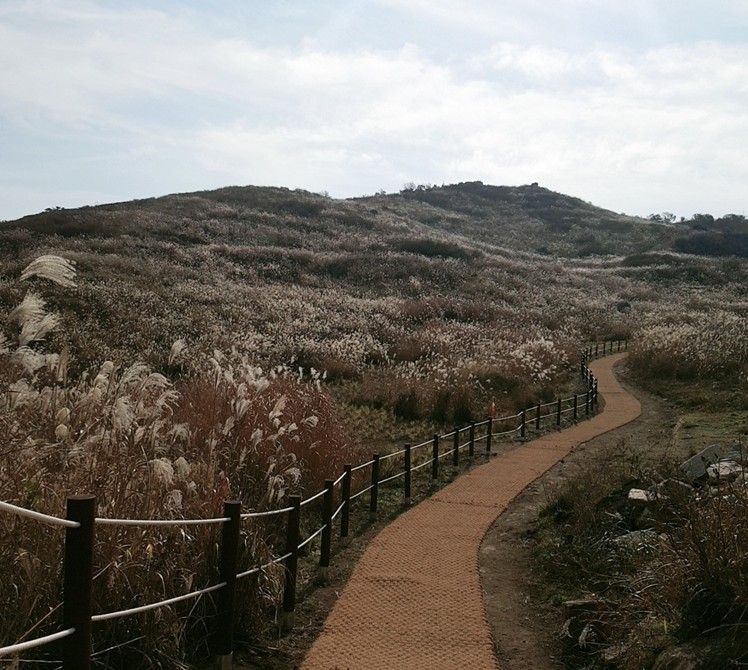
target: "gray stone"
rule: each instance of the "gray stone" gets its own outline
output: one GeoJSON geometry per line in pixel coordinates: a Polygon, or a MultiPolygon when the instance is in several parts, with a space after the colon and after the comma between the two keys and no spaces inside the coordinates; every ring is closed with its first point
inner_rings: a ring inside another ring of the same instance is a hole
{"type": "Polygon", "coordinates": [[[653,530],[645,529],[630,532],[618,537],[613,540],[615,544],[624,549],[632,551],[644,550],[654,548],[659,543],[660,539],[658,533],[653,530]]]}
{"type": "Polygon", "coordinates": [[[733,481],[743,472],[743,468],[740,464],[733,460],[722,460],[707,467],[707,474],[710,482],[715,483],[725,483],[733,481]]]}
{"type": "Polygon", "coordinates": [[[691,648],[684,645],[666,649],[659,654],[652,667],[652,670],[697,670],[700,665],[700,659],[698,654],[691,648]]]}
{"type": "Polygon", "coordinates": [[[580,638],[591,621],[599,619],[599,611],[603,604],[603,601],[590,598],[586,599],[571,600],[563,602],[562,605],[565,611],[566,620],[562,630],[562,634],[577,641],[578,645],[580,638]]]}
{"type": "Polygon", "coordinates": [[[686,482],[692,482],[706,475],[708,466],[720,460],[735,456],[736,445],[725,445],[715,444],[707,447],[684,462],[680,467],[682,473],[686,482]]]}
{"type": "Polygon", "coordinates": [[[655,501],[660,497],[657,492],[634,488],[631,488],[628,494],[628,501],[633,504],[642,506],[655,501]]]}

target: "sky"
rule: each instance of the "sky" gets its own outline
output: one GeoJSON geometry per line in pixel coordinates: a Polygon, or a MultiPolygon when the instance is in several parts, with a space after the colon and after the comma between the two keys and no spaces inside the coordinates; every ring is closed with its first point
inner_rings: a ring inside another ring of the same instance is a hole
{"type": "Polygon", "coordinates": [[[171,2],[60,0],[0,0],[0,219],[11,219],[57,206],[72,207],[235,185],[278,185],[346,197],[398,190],[407,182],[440,184],[474,180],[511,185],[535,182],[619,212],[643,215],[667,210],[686,217],[696,212],[746,213],[748,191],[748,0],[339,0],[306,1],[202,0],[171,2]]]}

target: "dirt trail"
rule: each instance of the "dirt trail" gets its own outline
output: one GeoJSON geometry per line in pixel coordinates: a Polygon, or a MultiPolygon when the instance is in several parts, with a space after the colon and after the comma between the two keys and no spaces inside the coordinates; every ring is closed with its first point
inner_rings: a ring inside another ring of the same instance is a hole
{"type": "MultiPolygon", "coordinates": [[[[557,670],[564,667],[560,659],[562,642],[560,636],[564,616],[558,609],[535,600],[542,592],[542,582],[531,571],[532,536],[536,529],[540,511],[549,501],[557,486],[567,479],[575,477],[581,468],[605,467],[607,457],[621,449],[646,454],[650,457],[672,455],[674,448],[671,444],[672,432],[678,413],[660,399],[636,387],[636,394],[642,405],[642,414],[638,419],[622,428],[599,436],[579,446],[526,488],[497,519],[484,537],[480,551],[480,570],[487,616],[493,635],[496,653],[502,670],[557,670]]],[[[616,372],[626,388],[624,369],[616,372]]]]}
{"type": "Polygon", "coordinates": [[[352,669],[498,669],[491,632],[485,614],[479,572],[479,548],[484,535],[496,518],[523,489],[570,452],[573,447],[627,423],[639,416],[641,409],[638,401],[621,387],[613,372],[613,366],[626,355],[618,354],[592,362],[591,367],[599,382],[599,391],[606,401],[602,412],[593,418],[562,431],[545,435],[501,455],[482,466],[473,469],[390,523],[369,545],[325,623],[323,631],[300,666],[307,670],[352,669]]]}

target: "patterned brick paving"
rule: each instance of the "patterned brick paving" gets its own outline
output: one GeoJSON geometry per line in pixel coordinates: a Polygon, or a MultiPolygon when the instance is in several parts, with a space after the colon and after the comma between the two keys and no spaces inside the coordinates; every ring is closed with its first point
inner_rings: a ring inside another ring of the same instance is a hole
{"type": "Polygon", "coordinates": [[[323,630],[301,665],[303,670],[360,669],[426,670],[497,669],[489,626],[486,622],[478,569],[478,548],[487,529],[515,496],[579,444],[634,420],[642,412],[638,401],[619,386],[612,369],[626,354],[616,354],[593,362],[590,366],[598,380],[600,393],[606,402],[601,414],[560,432],[550,433],[518,447],[465,474],[407,512],[383,529],[368,547],[326,621],[323,630]]]}

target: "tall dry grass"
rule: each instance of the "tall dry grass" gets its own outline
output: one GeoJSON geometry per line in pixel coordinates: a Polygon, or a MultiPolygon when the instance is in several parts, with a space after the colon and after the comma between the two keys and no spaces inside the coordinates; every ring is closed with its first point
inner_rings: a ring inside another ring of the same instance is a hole
{"type": "Polygon", "coordinates": [[[626,496],[631,486],[647,487],[669,475],[679,476],[672,462],[650,463],[620,445],[607,458],[583,467],[555,491],[542,515],[534,549],[534,564],[544,580],[543,597],[556,603],[583,598],[593,602],[582,621],[571,621],[564,636],[567,663],[572,667],[632,669],[650,666],[662,648],[686,644],[703,668],[737,667],[748,659],[748,638],[744,635],[748,620],[748,491],[742,478],[722,484],[718,490],[704,484],[691,491],[676,484],[665,488],[666,493],[642,515],[642,508],[627,503],[626,496]]]}
{"type": "MultiPolygon", "coordinates": [[[[206,361],[191,360],[189,349],[180,341],[172,349],[169,365],[183,371],[177,383],[139,363],[123,366],[107,361],[91,373],[72,380],[68,375],[69,354],[46,352],[44,339],[62,323],[37,293],[28,293],[13,314],[16,338],[4,340],[1,361],[0,431],[5,436],[0,451],[0,487],[4,501],[54,515],[62,515],[67,494],[88,493],[97,496],[97,516],[120,518],[204,518],[221,516],[223,500],[240,499],[245,509],[266,509],[283,505],[289,493],[316,491],[325,477],[336,475],[352,455],[318,376],[305,376],[283,367],[264,372],[236,350],[224,355],[216,350],[206,361]]],[[[217,581],[217,526],[193,526],[170,529],[99,527],[96,534],[94,596],[97,611],[114,611],[178,595],[217,581]]],[[[0,517],[0,611],[24,615],[0,617],[0,645],[60,629],[62,535],[59,530],[4,513],[0,517]]],[[[93,627],[97,663],[111,667],[186,667],[186,660],[206,655],[210,639],[212,607],[209,597],[93,627]]],[[[241,584],[239,620],[244,631],[255,630],[273,616],[282,580],[281,568],[267,570],[241,584]]],[[[275,522],[243,524],[241,565],[248,567],[265,561],[276,552],[281,527],[275,522]]],[[[25,274],[68,285],[73,267],[59,259],[42,259],[26,269],[25,274]]]]}

